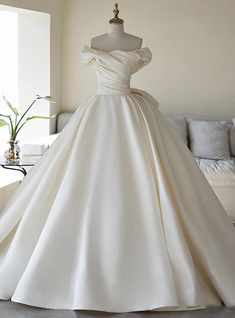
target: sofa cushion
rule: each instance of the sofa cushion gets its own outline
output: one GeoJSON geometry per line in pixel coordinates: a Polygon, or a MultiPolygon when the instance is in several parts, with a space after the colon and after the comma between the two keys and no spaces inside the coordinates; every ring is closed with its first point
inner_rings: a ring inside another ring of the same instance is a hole
{"type": "Polygon", "coordinates": [[[215,160],[203,159],[195,158],[198,164],[220,201],[233,222],[235,222],[235,195],[234,197],[235,189],[235,158],[231,158],[231,160],[215,160]]]}
{"type": "Polygon", "coordinates": [[[168,120],[176,129],[178,133],[181,137],[185,144],[187,145],[188,141],[187,140],[187,122],[185,117],[184,116],[172,115],[166,115],[166,116],[168,120]]]}
{"type": "Polygon", "coordinates": [[[188,119],[188,123],[190,142],[190,148],[194,156],[200,158],[220,160],[230,160],[229,133],[229,128],[225,122],[212,121],[188,119]]]}
{"type": "Polygon", "coordinates": [[[23,156],[39,156],[43,155],[46,150],[50,147],[57,137],[58,137],[59,133],[55,134],[54,134],[43,137],[30,141],[24,141],[24,142],[21,147],[21,152],[23,156]]]}
{"type": "Polygon", "coordinates": [[[213,160],[209,159],[195,158],[196,161],[201,170],[205,173],[210,173],[220,175],[230,174],[233,175],[233,181],[232,181],[235,188],[235,158],[231,158],[230,160],[213,160]]]}

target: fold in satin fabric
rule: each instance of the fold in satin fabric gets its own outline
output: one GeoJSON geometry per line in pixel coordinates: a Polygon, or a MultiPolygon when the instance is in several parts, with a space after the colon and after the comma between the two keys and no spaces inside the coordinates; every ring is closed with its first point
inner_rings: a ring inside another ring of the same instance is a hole
{"type": "Polygon", "coordinates": [[[171,125],[158,110],[158,103],[146,92],[128,88],[127,80],[133,72],[150,61],[151,55],[148,49],[132,52],[115,51],[107,53],[85,47],[81,60],[92,65],[99,74],[101,91],[108,93],[93,96],[76,111],[71,120],[44,156],[28,174],[0,216],[0,298],[40,307],[63,309],[89,309],[116,312],[143,310],[175,310],[204,308],[211,305],[219,306],[223,303],[228,306],[235,306],[235,237],[234,228],[217,198],[187,148],[171,125]],[[131,89],[128,94],[122,95],[124,89],[131,89]]]}
{"type": "Polygon", "coordinates": [[[151,61],[152,55],[149,49],[145,48],[129,52],[117,50],[107,53],[100,50],[97,56],[97,51],[86,46],[85,46],[81,54],[81,60],[85,63],[90,64],[95,70],[97,74],[98,80],[98,93],[102,95],[126,95],[131,93],[130,84],[130,79],[132,74],[136,72],[151,61]],[[126,62],[128,57],[128,63],[126,62]]]}

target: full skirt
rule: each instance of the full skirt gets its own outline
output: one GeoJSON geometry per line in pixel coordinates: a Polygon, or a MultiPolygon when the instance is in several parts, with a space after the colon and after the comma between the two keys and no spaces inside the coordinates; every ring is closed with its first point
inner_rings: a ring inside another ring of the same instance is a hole
{"type": "Polygon", "coordinates": [[[128,95],[96,95],[80,106],[52,146],[25,178],[0,215],[0,299],[46,308],[67,309],[85,309],[118,312],[145,310],[182,310],[204,308],[208,306],[235,306],[235,230],[227,215],[185,144],[181,140],[175,129],[159,111],[157,102],[145,92],[134,90],[128,95]]]}

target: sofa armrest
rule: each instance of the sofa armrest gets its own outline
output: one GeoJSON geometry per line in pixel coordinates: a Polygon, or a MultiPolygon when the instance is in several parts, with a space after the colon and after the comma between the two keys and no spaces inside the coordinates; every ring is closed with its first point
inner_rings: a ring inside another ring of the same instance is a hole
{"type": "Polygon", "coordinates": [[[57,133],[61,132],[64,127],[65,127],[72,117],[74,113],[75,112],[62,112],[58,114],[57,119],[57,133]]]}

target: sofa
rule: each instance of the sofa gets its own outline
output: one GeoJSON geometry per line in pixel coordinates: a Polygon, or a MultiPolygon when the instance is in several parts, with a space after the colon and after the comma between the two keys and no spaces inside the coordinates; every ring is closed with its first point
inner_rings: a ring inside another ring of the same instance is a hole
{"type": "MultiPolygon", "coordinates": [[[[235,222],[235,118],[229,117],[210,117],[164,114],[168,121],[172,124],[183,141],[190,149],[199,167],[205,176],[233,222],[235,222]]],[[[42,155],[51,145],[68,122],[73,114],[72,112],[63,112],[57,115],[57,125],[55,134],[41,138],[32,143],[23,145],[22,150],[23,154],[28,155],[42,155]]]]}
{"type": "Polygon", "coordinates": [[[180,116],[180,115],[165,114],[166,118],[170,121],[175,128],[177,132],[190,149],[198,165],[224,207],[233,222],[235,222],[235,118],[225,117],[180,116]]]}

